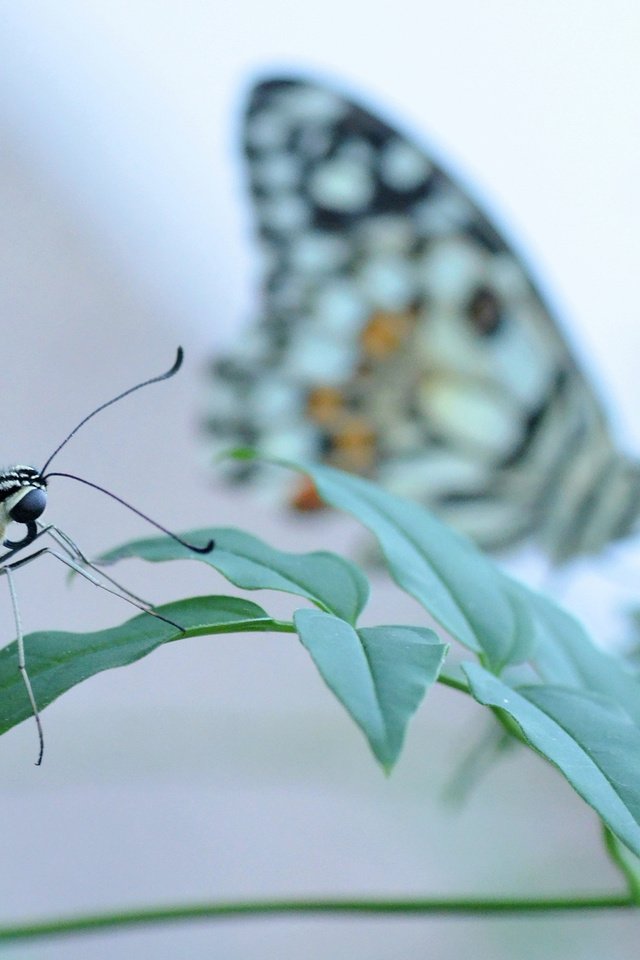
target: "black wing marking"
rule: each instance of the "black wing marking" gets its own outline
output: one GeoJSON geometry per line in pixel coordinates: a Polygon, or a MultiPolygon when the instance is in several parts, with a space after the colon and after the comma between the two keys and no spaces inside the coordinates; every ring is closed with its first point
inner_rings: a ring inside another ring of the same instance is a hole
{"type": "MultiPolygon", "coordinates": [[[[234,353],[215,363],[216,392],[210,426],[221,446],[245,442],[277,455],[313,457],[378,478],[397,491],[424,501],[485,546],[499,546],[535,531],[558,556],[558,516],[564,516],[560,500],[574,500],[577,511],[589,493],[589,483],[620,459],[613,449],[603,413],[525,265],[463,189],[421,149],[376,116],[330,90],[300,79],[272,79],[255,86],[247,108],[244,146],[265,266],[261,316],[234,353]]],[[[247,477],[255,467],[240,467],[247,477]]]]}

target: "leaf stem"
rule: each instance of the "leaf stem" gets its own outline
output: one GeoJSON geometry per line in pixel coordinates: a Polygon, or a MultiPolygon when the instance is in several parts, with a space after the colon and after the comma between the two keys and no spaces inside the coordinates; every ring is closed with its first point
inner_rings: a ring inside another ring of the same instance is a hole
{"type": "Polygon", "coordinates": [[[213,636],[221,634],[251,632],[275,632],[296,633],[296,629],[293,623],[289,621],[282,621],[267,617],[243,621],[235,620],[230,622],[213,625],[208,624],[201,627],[194,627],[186,628],[180,639],[209,635],[213,636]]]}
{"type": "MultiPolygon", "coordinates": [[[[625,858],[625,849],[604,822],[602,828],[603,840],[605,848],[610,858],[614,864],[621,872],[625,879],[630,898],[638,907],[640,904],[640,875],[625,858]]],[[[633,856],[630,852],[628,856],[633,856]]]]}
{"type": "Polygon", "coordinates": [[[470,695],[469,685],[463,675],[459,676],[445,666],[441,669],[436,682],[449,687],[470,695]]]}
{"type": "Polygon", "coordinates": [[[482,915],[510,914],[564,911],[586,911],[637,908],[638,904],[630,896],[604,894],[585,897],[502,898],[456,898],[386,899],[308,899],[220,902],[150,908],[38,921],[17,925],[0,927],[0,942],[82,934],[126,927],[180,922],[190,920],[204,920],[295,915],[352,915],[439,916],[468,917],[482,915]]]}

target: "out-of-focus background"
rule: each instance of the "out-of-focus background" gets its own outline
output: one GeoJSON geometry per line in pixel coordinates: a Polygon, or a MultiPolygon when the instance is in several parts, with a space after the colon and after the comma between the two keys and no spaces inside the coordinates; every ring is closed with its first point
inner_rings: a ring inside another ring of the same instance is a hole
{"type": "MultiPolygon", "coordinates": [[[[24,2],[2,5],[0,40],[0,301],[3,359],[2,462],[42,462],[68,429],[99,401],[170,365],[178,342],[187,350],[181,375],[102,414],[70,444],[56,465],[104,484],[174,528],[236,523],[290,549],[331,548],[351,535],[340,518],[307,527],[267,510],[248,494],[214,488],[197,424],[206,404],[205,364],[256,312],[258,272],[238,145],[242,100],[254,78],[289,69],[336,81],[434,147],[464,177],[537,265],[579,356],[608,400],[623,446],[640,450],[637,390],[640,190],[639,12],[632,0],[513,3],[506,0],[297,4],[244,0],[225,6],[196,1],[24,2]]],[[[24,724],[0,740],[0,921],[165,902],[277,895],[492,893],[604,889],[619,882],[600,853],[595,821],[559,778],[534,757],[512,757],[499,765],[460,811],[440,799],[455,753],[477,736],[480,712],[448,690],[435,690],[410,729],[406,752],[390,781],[380,775],[361,738],[323,687],[305,654],[289,636],[199,639],[167,647],[133,667],[101,675],[78,687],[45,712],[46,762],[37,770],[34,724],[24,724]]],[[[632,919],[613,917],[505,921],[301,920],[193,926],[12,948],[5,955],[17,958],[168,958],[183,954],[231,958],[430,957],[631,958],[638,947],[632,919]]],[[[18,584],[24,628],[92,629],[122,621],[128,610],[81,581],[68,590],[63,571],[47,558],[21,571],[18,584]]],[[[93,492],[63,480],[51,486],[49,515],[91,553],[147,532],[137,519],[93,492]]],[[[149,569],[128,565],[126,582],[157,602],[197,592],[233,592],[209,571],[188,563],[149,569]]],[[[378,581],[369,621],[414,621],[423,614],[378,581]]],[[[14,636],[7,593],[0,604],[1,634],[14,636]]],[[[587,594],[593,569],[582,564],[577,576],[587,594]]],[[[275,613],[292,605],[264,599],[275,613]]],[[[604,603],[590,613],[605,625],[604,603]]]]}

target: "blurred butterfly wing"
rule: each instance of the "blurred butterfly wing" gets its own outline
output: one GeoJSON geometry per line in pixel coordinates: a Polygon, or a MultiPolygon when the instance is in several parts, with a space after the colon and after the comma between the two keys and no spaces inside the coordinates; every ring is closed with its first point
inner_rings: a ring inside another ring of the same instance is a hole
{"type": "MultiPolygon", "coordinates": [[[[375,116],[329,90],[300,80],[270,80],[254,88],[246,115],[245,148],[264,259],[263,315],[236,350],[215,364],[216,393],[210,426],[222,447],[241,441],[276,455],[310,457],[374,477],[397,492],[419,499],[487,548],[499,548],[534,533],[556,559],[595,549],[626,530],[637,511],[637,468],[614,451],[602,411],[523,264],[461,187],[409,140],[375,116]],[[613,503],[601,495],[605,483],[617,492],[613,503]]],[[[304,486],[292,496],[298,507],[313,504],[313,491],[304,486]]]]}

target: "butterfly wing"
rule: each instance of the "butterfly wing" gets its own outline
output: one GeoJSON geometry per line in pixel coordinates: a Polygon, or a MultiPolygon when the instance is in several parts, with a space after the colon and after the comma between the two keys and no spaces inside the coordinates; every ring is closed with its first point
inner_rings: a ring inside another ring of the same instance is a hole
{"type": "MultiPolygon", "coordinates": [[[[263,314],[233,353],[215,362],[213,412],[209,425],[220,446],[245,442],[273,455],[312,458],[376,478],[397,492],[419,499],[487,548],[499,548],[534,533],[556,559],[594,549],[626,530],[637,506],[637,469],[614,451],[601,409],[524,264],[462,188],[411,141],[376,116],[330,90],[299,79],[273,79],[255,86],[247,109],[244,146],[266,270],[262,292],[263,314]],[[603,507],[593,523],[595,480],[615,487],[615,506],[603,507]],[[588,516],[575,531],[575,516],[588,516]]],[[[298,507],[314,506],[314,492],[307,484],[289,497],[298,507]]],[[[249,476],[253,467],[235,467],[238,479],[249,476]]]]}

